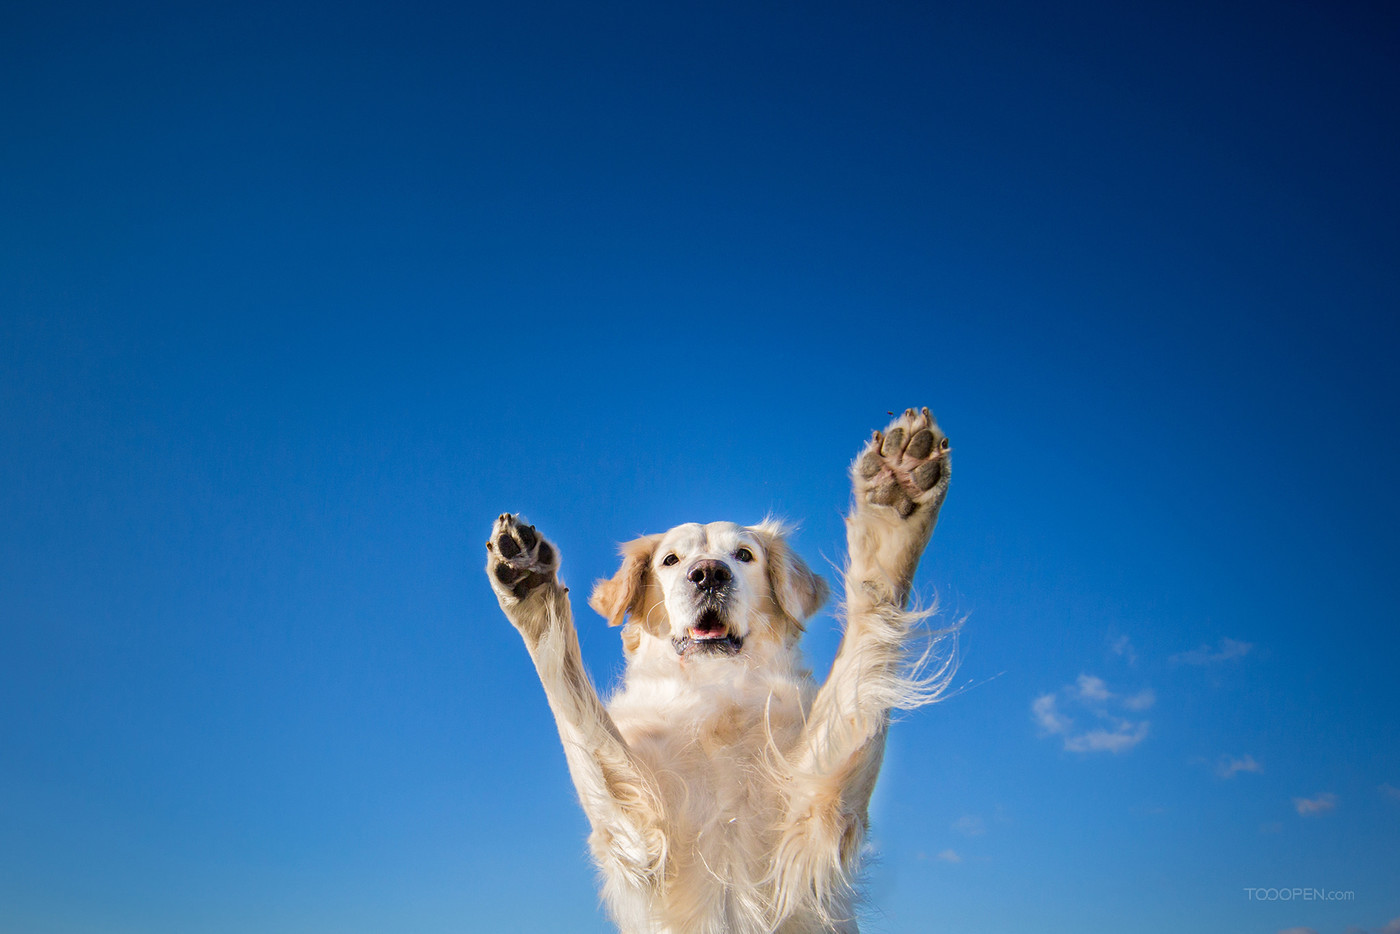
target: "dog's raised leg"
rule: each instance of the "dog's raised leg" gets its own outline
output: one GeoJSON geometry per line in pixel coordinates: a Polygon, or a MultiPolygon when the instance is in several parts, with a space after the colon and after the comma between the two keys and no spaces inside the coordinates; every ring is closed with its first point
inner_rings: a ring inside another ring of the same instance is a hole
{"type": "MultiPolygon", "coordinates": [[[[860,604],[892,605],[901,610],[906,606],[915,569],[932,533],[948,487],[950,473],[948,441],[926,407],[919,412],[909,409],[882,432],[876,432],[852,467],[853,506],[847,521],[850,566],[846,574],[848,600],[857,601],[852,587],[861,590],[860,604]]],[[[849,610],[848,632],[856,612],[853,605],[849,610]]]]}
{"type": "Polygon", "coordinates": [[[495,521],[488,544],[487,574],[505,615],[522,636],[539,675],[562,740],[570,772],[593,831],[589,842],[598,863],[621,871],[605,873],[609,885],[627,884],[646,891],[660,883],[666,849],[656,784],[635,759],[603,705],[584,668],[566,588],[558,581],[559,553],[533,526],[523,525],[515,515],[503,514],[495,521]]]}
{"type": "MultiPolygon", "coordinates": [[[[852,466],[853,504],[847,522],[849,565],[845,575],[847,627],[830,675],[815,699],[802,737],[789,757],[792,772],[791,793],[776,870],[778,874],[777,905],[780,918],[806,902],[815,905],[838,903],[865,834],[869,799],[881,764],[890,709],[914,706],[930,699],[921,685],[908,679],[905,641],[920,616],[906,612],[914,572],[931,535],[949,484],[949,444],[928,410],[908,410],[872,438],[852,466]]],[[[827,919],[838,929],[855,930],[853,919],[827,919]]]]}

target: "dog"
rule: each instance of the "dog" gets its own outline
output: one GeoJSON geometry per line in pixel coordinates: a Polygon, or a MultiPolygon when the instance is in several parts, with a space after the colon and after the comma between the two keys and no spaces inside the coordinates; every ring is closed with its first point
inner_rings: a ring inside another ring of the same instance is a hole
{"type": "Polygon", "coordinates": [[[749,527],[727,522],[684,525],[623,544],[616,576],[596,583],[589,605],[620,631],[626,662],[620,689],[605,706],[584,669],[557,547],[515,514],[500,515],[488,541],[488,577],[506,616],[523,637],[559,729],[572,779],[591,827],[589,846],[602,875],[603,900],[623,934],[798,934],[857,931],[855,879],[892,712],[934,700],[951,678],[951,657],[910,651],[929,611],[908,610],[913,575],[934,528],[950,480],[950,443],[926,408],[906,411],[869,440],[850,468],[854,499],[848,516],[843,639],[826,682],[818,688],[803,664],[798,644],[805,620],[827,599],[828,586],[792,549],[785,526],[771,518],[749,527]]]}

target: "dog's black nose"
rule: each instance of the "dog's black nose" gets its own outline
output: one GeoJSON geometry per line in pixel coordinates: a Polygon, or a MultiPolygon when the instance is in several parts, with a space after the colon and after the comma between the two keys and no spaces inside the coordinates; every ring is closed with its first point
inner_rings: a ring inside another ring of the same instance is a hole
{"type": "Polygon", "coordinates": [[[687,573],[687,578],[702,590],[717,590],[728,584],[732,578],[732,573],[726,564],[720,560],[707,559],[696,562],[687,573]]]}

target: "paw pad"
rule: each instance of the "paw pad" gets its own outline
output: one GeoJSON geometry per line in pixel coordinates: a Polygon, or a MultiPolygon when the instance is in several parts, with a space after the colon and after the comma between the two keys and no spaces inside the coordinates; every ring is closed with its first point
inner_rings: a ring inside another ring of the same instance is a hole
{"type": "Polygon", "coordinates": [[[557,551],[531,526],[521,523],[517,515],[503,514],[495,522],[491,537],[486,546],[489,554],[488,569],[498,589],[509,593],[517,599],[523,599],[537,588],[553,579],[557,569],[557,551]]]}
{"type": "Polygon", "coordinates": [[[902,518],[909,518],[922,506],[939,497],[948,474],[948,441],[937,425],[928,409],[907,410],[883,432],[876,431],[855,464],[856,498],[880,506],[892,508],[902,518]]]}

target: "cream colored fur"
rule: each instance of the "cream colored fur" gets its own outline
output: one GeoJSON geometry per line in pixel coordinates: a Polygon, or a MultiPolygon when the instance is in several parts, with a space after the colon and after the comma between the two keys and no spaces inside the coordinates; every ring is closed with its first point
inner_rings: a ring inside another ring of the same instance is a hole
{"type": "Polygon", "coordinates": [[[853,503],[847,522],[849,562],[844,576],[846,631],[829,677],[818,690],[797,649],[803,621],[825,601],[827,585],[791,551],[781,523],[686,525],[624,545],[618,575],[597,585],[590,604],[622,631],[626,668],[620,688],[606,708],[585,673],[555,547],[508,513],[497,519],[488,548],[488,574],[506,616],[524,638],[558,725],[570,772],[592,829],[590,846],[603,878],[603,898],[624,934],[796,934],[857,931],[853,880],[867,826],[868,803],[880,767],[891,711],[932,701],[946,684],[951,669],[946,658],[929,674],[918,674],[929,654],[909,651],[925,613],[907,610],[912,578],[948,488],[949,458],[946,439],[927,411],[908,410],[869,442],[852,467],[853,503]]]}

